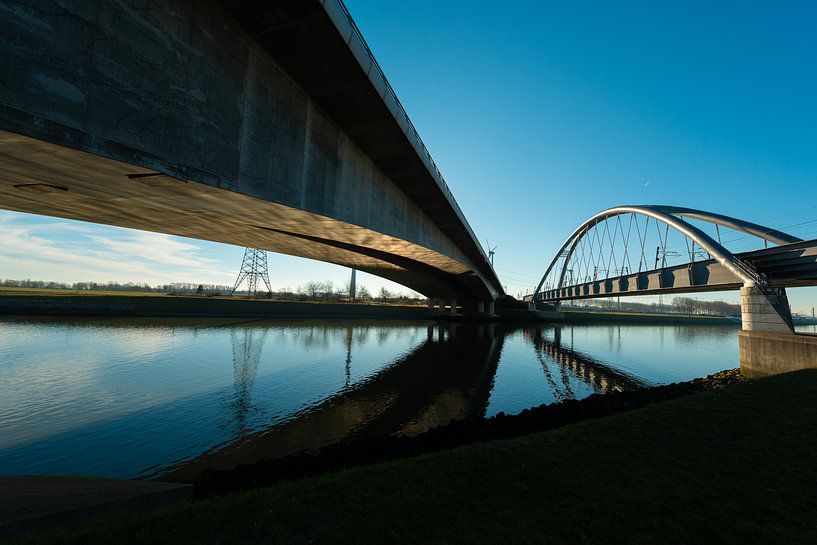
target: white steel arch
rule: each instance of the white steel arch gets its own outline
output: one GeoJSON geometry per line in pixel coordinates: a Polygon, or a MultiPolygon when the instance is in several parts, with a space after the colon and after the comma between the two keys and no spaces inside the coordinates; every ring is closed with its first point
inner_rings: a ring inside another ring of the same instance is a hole
{"type": "Polygon", "coordinates": [[[565,274],[565,269],[578,242],[590,229],[603,220],[623,214],[637,214],[646,216],[662,222],[691,239],[724,267],[731,272],[746,285],[753,285],[759,281],[757,275],[720,243],[700,229],[683,219],[689,217],[742,232],[775,244],[786,244],[802,240],[777,230],[726,216],[689,208],[658,205],[628,205],[610,208],[596,214],[587,220],[570,235],[556,253],[546,270],[533,295],[534,299],[540,293],[542,286],[563,253],[568,248],[563,267],[556,285],[561,287],[565,274]]]}

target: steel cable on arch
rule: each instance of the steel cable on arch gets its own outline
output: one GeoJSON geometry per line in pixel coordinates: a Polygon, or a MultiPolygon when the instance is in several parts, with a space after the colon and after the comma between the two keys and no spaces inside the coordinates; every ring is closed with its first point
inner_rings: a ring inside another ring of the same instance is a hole
{"type": "MultiPolygon", "coordinates": [[[[604,220],[609,239],[609,229],[606,223],[611,218],[629,214],[647,216],[643,237],[636,221],[637,236],[641,246],[641,255],[639,263],[639,273],[641,268],[641,263],[646,261],[644,250],[650,218],[655,220],[659,240],[665,248],[662,266],[666,261],[666,245],[670,226],[693,242],[690,257],[694,259],[696,243],[704,251],[743,282],[749,284],[758,282],[759,278],[748,265],[742,262],[719,242],[697,227],[689,223],[683,218],[690,218],[735,230],[774,244],[784,244],[801,241],[801,239],[777,230],[735,218],[690,208],[658,205],[629,205],[610,208],[591,217],[578,227],[566,240],[556,253],[534,291],[534,298],[540,293],[545,282],[560,259],[565,259],[558,280],[554,285],[559,288],[563,286],[568,264],[578,248],[577,258],[583,265],[591,261],[594,267],[594,281],[599,268],[598,256],[593,256],[594,252],[603,254],[603,243],[595,244],[598,239],[595,227],[604,220]],[[585,238],[591,230],[589,258],[586,254],[586,244],[585,238]],[[665,224],[665,233],[663,237],[658,222],[665,224]]],[[[609,262],[604,271],[610,273],[609,262]]],[[[625,256],[629,251],[625,242],[625,256]]],[[[623,271],[623,265],[615,270],[623,271]]],[[[632,220],[627,230],[632,228],[632,220]]],[[[615,237],[610,242],[615,245],[615,237]]],[[[656,265],[659,260],[656,254],[656,265]]],[[[585,282],[587,277],[580,281],[585,282]]]]}

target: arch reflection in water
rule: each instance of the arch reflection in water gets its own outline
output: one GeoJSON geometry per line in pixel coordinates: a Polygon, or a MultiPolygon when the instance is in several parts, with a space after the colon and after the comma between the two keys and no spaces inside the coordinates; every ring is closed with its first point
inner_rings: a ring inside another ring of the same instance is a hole
{"type": "MultiPolygon", "coordinates": [[[[529,329],[525,331],[525,336],[531,343],[556,401],[576,398],[570,387],[569,373],[591,387],[597,393],[632,390],[646,386],[647,382],[627,373],[613,368],[593,357],[576,350],[561,345],[562,327],[557,325],[554,330],[553,341],[546,339],[542,328],[529,329]],[[556,367],[561,384],[557,384],[551,367],[556,367]]],[[[611,346],[614,330],[611,326],[608,331],[611,346]]]]}

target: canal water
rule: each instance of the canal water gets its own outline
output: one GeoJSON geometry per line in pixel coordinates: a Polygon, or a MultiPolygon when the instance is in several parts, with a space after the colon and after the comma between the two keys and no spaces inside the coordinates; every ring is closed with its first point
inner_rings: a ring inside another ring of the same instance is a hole
{"type": "Polygon", "coordinates": [[[738,366],[737,327],[712,325],[530,325],[520,326],[357,321],[256,321],[217,319],[97,319],[0,319],[0,474],[81,475],[128,478],[164,476],[192,479],[198,471],[319,450],[335,444],[388,436],[413,436],[455,420],[481,418],[598,393],[687,380],[738,366]]]}

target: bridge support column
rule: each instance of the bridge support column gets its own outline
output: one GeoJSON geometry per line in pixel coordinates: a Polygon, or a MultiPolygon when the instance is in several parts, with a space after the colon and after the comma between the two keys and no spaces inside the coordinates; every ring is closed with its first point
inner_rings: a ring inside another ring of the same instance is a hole
{"type": "Polygon", "coordinates": [[[799,335],[794,332],[787,298],[784,291],[768,294],[756,286],[741,287],[742,329],[739,333],[740,367],[743,374],[750,377],[760,377],[783,373],[817,366],[817,337],[806,335],[799,335]]]}
{"type": "Polygon", "coordinates": [[[746,331],[759,331],[779,333],[793,333],[792,321],[787,298],[783,289],[779,294],[767,294],[758,286],[743,286],[740,291],[741,299],[741,307],[742,329],[746,331]]]}
{"type": "Polygon", "coordinates": [[[450,302],[450,306],[449,313],[453,315],[453,314],[457,314],[457,300],[455,299],[451,299],[450,302]]]}
{"type": "Polygon", "coordinates": [[[494,301],[477,301],[477,316],[485,318],[494,315],[494,301]]]}

